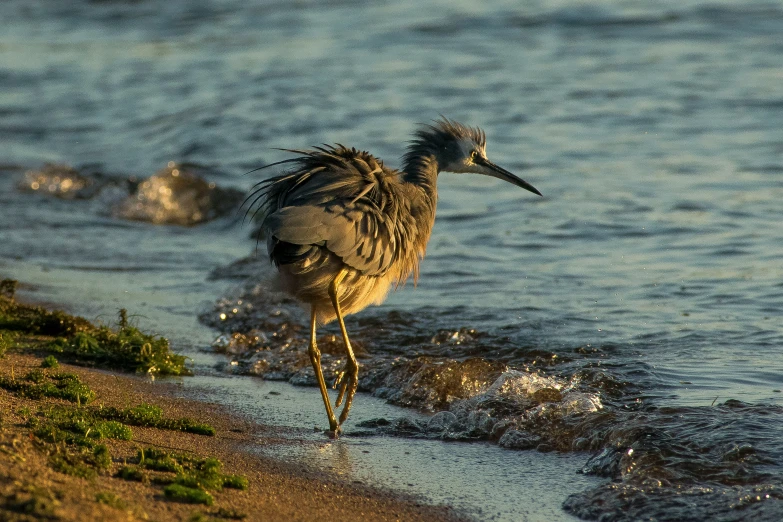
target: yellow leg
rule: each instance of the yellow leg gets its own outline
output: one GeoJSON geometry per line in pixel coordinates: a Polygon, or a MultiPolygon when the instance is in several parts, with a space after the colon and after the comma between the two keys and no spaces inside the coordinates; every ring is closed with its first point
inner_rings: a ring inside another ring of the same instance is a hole
{"type": "Polygon", "coordinates": [[[345,405],[340,415],[339,421],[340,425],[346,420],[358,385],[358,375],[359,367],[352,349],[344,322],[339,302],[338,295],[339,286],[341,282],[348,273],[344,268],[335,278],[330,285],[329,290],[329,294],[340,326],[344,341],[347,357],[348,359],[344,370],[335,383],[335,387],[340,385],[340,391],[335,406],[339,407],[345,396],[345,405]]]}
{"type": "Polygon", "coordinates": [[[339,429],[331,404],[321,366],[321,355],[316,343],[316,328],[317,324],[316,317],[316,310],[313,305],[311,315],[311,336],[309,350],[309,354],[319,386],[329,420],[330,431],[337,433],[339,429]]]}

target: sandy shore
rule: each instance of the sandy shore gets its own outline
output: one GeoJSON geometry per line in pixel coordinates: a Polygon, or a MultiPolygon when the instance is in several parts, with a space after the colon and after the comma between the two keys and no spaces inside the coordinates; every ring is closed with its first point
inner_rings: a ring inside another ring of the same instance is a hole
{"type": "MultiPolygon", "coordinates": [[[[142,403],[160,406],[167,417],[189,417],[211,425],[217,430],[214,437],[133,426],[133,441],[107,440],[113,459],[111,467],[92,479],[79,478],[55,471],[47,464],[50,451],[38,442],[24,422],[31,413],[65,401],[57,399],[34,400],[0,389],[0,520],[188,520],[325,520],[338,519],[342,521],[409,520],[435,521],[463,519],[450,508],[427,506],[414,499],[345,481],[299,463],[281,462],[251,454],[247,449],[269,442],[274,436],[273,431],[235,415],[216,405],[175,398],[176,384],[153,383],[138,377],[62,364],[59,371],[76,373],[98,396],[91,404],[124,408],[142,403]],[[245,475],[249,481],[247,490],[224,489],[214,495],[215,503],[211,506],[181,503],[164,498],[160,485],[123,480],[114,476],[119,468],[135,457],[139,449],[148,447],[218,459],[224,463],[223,473],[245,475]],[[110,505],[95,500],[100,496],[117,500],[110,505]]],[[[0,376],[21,375],[41,366],[41,356],[8,353],[0,362],[0,376]]]]}

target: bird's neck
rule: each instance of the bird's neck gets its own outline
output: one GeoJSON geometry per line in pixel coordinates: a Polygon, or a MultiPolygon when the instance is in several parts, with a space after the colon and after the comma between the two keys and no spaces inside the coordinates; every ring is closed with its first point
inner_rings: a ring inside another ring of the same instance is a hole
{"type": "Polygon", "coordinates": [[[406,161],[403,167],[403,180],[407,182],[418,186],[425,190],[430,189],[435,193],[437,186],[437,178],[439,170],[437,159],[433,156],[422,156],[414,158],[412,161],[406,161]]]}
{"type": "Polygon", "coordinates": [[[427,143],[420,140],[411,143],[403,159],[403,181],[419,187],[433,202],[433,209],[437,198],[437,178],[440,170],[438,160],[437,151],[427,143]]]}
{"type": "MultiPolygon", "coordinates": [[[[437,179],[439,170],[437,158],[433,153],[426,151],[416,154],[410,149],[404,158],[402,180],[408,184],[412,197],[410,201],[411,211],[418,223],[425,224],[430,228],[434,219],[437,201],[437,179]]],[[[429,229],[424,236],[429,237],[429,229]]]]}
{"type": "MultiPolygon", "coordinates": [[[[439,169],[436,153],[422,148],[416,149],[417,144],[413,143],[409,148],[403,160],[403,168],[401,179],[405,185],[407,194],[410,213],[416,224],[415,247],[409,250],[410,262],[409,266],[414,275],[414,284],[418,277],[418,262],[424,256],[434,222],[437,202],[437,180],[439,169]]],[[[403,275],[403,279],[408,277],[409,271],[403,275]]]]}

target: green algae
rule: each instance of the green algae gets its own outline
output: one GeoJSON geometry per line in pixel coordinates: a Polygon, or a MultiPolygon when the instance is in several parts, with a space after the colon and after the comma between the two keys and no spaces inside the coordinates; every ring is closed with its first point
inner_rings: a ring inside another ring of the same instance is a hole
{"type": "Polygon", "coordinates": [[[156,406],[143,403],[133,407],[122,409],[111,407],[104,407],[94,412],[95,415],[107,420],[115,420],[127,425],[157,428],[172,431],[180,431],[209,436],[214,436],[216,432],[215,428],[207,424],[197,422],[189,418],[164,418],[162,409],[156,406]]]}
{"type": "Polygon", "coordinates": [[[59,363],[57,359],[52,355],[48,355],[50,356],[45,357],[41,364],[42,369],[43,368],[50,368],[55,369],[59,368],[59,363]]]}
{"type": "Polygon", "coordinates": [[[117,328],[94,325],[85,319],[58,311],[49,311],[42,307],[18,303],[13,299],[17,281],[1,280],[0,286],[0,357],[10,349],[35,350],[55,353],[70,362],[86,365],[105,367],[140,373],[181,376],[193,374],[185,365],[187,357],[171,352],[169,343],[166,338],[145,333],[129,323],[126,309],[120,310],[117,328]]]}
{"type": "Polygon", "coordinates": [[[100,492],[96,494],[96,502],[104,504],[119,510],[126,510],[128,507],[127,503],[120,497],[115,494],[111,492],[100,492]]]}
{"type": "Polygon", "coordinates": [[[170,484],[164,488],[164,495],[168,498],[179,502],[199,504],[204,504],[210,506],[214,503],[214,499],[212,495],[205,491],[176,484],[170,484]]]}
{"type": "Polygon", "coordinates": [[[80,448],[74,451],[60,446],[55,446],[55,451],[49,456],[49,465],[56,471],[81,478],[91,479],[97,476],[98,472],[110,468],[112,463],[112,459],[108,448],[104,445],[98,445],[91,449],[85,448],[80,448]]]}
{"type": "Polygon", "coordinates": [[[32,335],[40,335],[56,337],[61,336],[71,336],[82,330],[92,327],[90,323],[83,318],[72,316],[61,311],[49,311],[42,307],[22,304],[13,300],[17,281],[5,279],[0,282],[0,310],[0,330],[14,331],[32,335]]]}
{"type": "Polygon", "coordinates": [[[105,438],[130,441],[134,437],[130,426],[149,427],[172,431],[183,431],[210,436],[215,436],[215,429],[209,425],[197,423],[187,418],[167,418],[162,416],[162,409],[144,404],[121,410],[113,407],[72,407],[56,405],[39,411],[37,415],[28,420],[28,427],[34,429],[34,435],[46,441],[54,443],[63,442],[80,446],[92,446],[94,442],[105,438]],[[155,415],[140,415],[139,412],[149,412],[153,407],[155,415]]]}
{"type": "Polygon", "coordinates": [[[105,421],[92,414],[95,409],[58,406],[52,406],[51,408],[39,411],[37,415],[27,420],[27,427],[32,429],[33,435],[43,441],[51,443],[62,443],[91,448],[99,441],[105,439],[125,440],[130,441],[133,437],[132,429],[116,421],[105,421]]]}
{"type": "MultiPolygon", "coordinates": [[[[214,435],[215,431],[213,427],[185,418],[167,418],[160,407],[144,404],[122,409],[99,406],[87,406],[95,397],[95,393],[74,374],[37,368],[18,378],[13,375],[0,377],[0,387],[22,397],[38,400],[48,398],[62,399],[78,404],[51,404],[41,408],[34,414],[26,407],[17,412],[23,417],[32,437],[43,445],[42,449],[49,453],[48,465],[56,471],[81,478],[91,479],[112,466],[112,457],[106,445],[100,443],[103,439],[133,440],[131,425],[214,435]]],[[[173,483],[175,478],[187,471],[181,462],[186,462],[185,457],[175,459],[164,452],[156,453],[149,449],[150,458],[158,459],[157,467],[147,462],[146,468],[174,472],[176,476],[167,482],[173,483]]],[[[134,474],[129,470],[125,470],[123,478],[130,480],[134,474]]]]}
{"type": "Polygon", "coordinates": [[[171,352],[168,340],[163,337],[157,337],[143,333],[137,327],[127,326],[114,330],[104,326],[89,331],[79,332],[68,338],[62,337],[56,339],[48,345],[46,349],[71,357],[75,362],[144,373],[163,375],[192,375],[191,371],[185,367],[186,357],[171,352]]]}
{"type": "Polygon", "coordinates": [[[16,345],[17,343],[16,337],[13,333],[4,331],[0,331],[0,358],[3,358],[8,350],[16,345]]]}
{"type": "Polygon", "coordinates": [[[32,484],[20,484],[16,490],[4,495],[0,495],[0,516],[7,517],[9,521],[49,520],[57,520],[56,510],[60,503],[55,491],[32,484]]]}
{"type": "Polygon", "coordinates": [[[66,373],[50,373],[44,370],[36,370],[28,372],[25,376],[17,379],[13,376],[0,376],[0,387],[23,397],[38,400],[45,398],[57,398],[81,404],[85,404],[95,399],[95,393],[74,374],[66,373]]]}
{"type": "Polygon", "coordinates": [[[136,459],[137,467],[126,466],[119,476],[128,480],[144,480],[143,469],[158,473],[151,479],[154,483],[165,484],[164,493],[166,497],[179,502],[196,503],[211,505],[213,501],[212,495],[207,491],[220,491],[226,488],[239,489],[243,490],[248,488],[248,479],[243,476],[222,473],[222,464],[218,459],[210,457],[206,458],[165,451],[154,448],[139,449],[136,459]]]}
{"type": "Polygon", "coordinates": [[[233,475],[226,475],[221,473],[222,464],[218,459],[212,458],[208,458],[195,462],[192,468],[180,472],[176,478],[175,483],[188,487],[206,490],[215,490],[219,491],[226,487],[237,489],[247,489],[248,485],[245,477],[233,475]]]}
{"type": "Polygon", "coordinates": [[[114,477],[120,478],[127,481],[132,481],[141,482],[145,483],[149,481],[148,477],[144,471],[135,466],[131,466],[125,465],[120,468],[114,477]]]}
{"type": "MultiPolygon", "coordinates": [[[[76,374],[57,371],[60,361],[162,375],[191,375],[185,364],[187,358],[171,353],[167,339],[143,333],[129,322],[127,312],[121,309],[117,327],[96,326],[81,318],[14,302],[15,281],[0,281],[0,358],[9,351],[47,355],[40,366],[22,375],[0,375],[0,387],[20,397],[36,400],[59,399],[68,403],[46,404],[34,413],[26,406],[18,411],[38,449],[46,453],[49,466],[59,472],[91,480],[111,469],[114,460],[108,447],[102,442],[108,439],[131,441],[133,436],[132,426],[181,431],[213,437],[216,432],[212,426],[187,418],[168,418],[160,407],[144,403],[124,408],[93,406],[96,395],[76,374]]],[[[247,477],[222,473],[222,463],[217,459],[186,455],[147,448],[139,453],[135,463],[124,463],[113,476],[125,480],[159,484],[165,497],[173,501],[212,505],[215,499],[211,493],[225,488],[248,489],[247,477]]],[[[123,501],[111,493],[98,493],[96,501],[122,509],[123,501]]],[[[220,510],[211,516],[240,520],[246,516],[234,511],[220,510]]],[[[48,507],[31,496],[18,503],[20,508],[41,504],[42,509],[48,507]]]]}

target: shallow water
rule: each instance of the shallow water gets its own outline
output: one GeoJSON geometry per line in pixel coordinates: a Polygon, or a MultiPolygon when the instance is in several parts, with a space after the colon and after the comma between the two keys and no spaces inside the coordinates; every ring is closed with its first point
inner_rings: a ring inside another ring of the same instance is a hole
{"type": "MultiPolygon", "coordinates": [[[[363,350],[359,403],[371,395],[434,417],[426,422],[394,414],[359,427],[365,418],[349,421],[369,437],[466,441],[581,456],[583,472],[604,478],[564,500],[566,511],[585,518],[634,519],[644,513],[661,519],[778,520],[783,517],[783,393],[783,264],[783,140],[778,126],[783,114],[783,8],[773,3],[734,1],[563,1],[477,4],[453,2],[422,10],[416,2],[311,4],[202,1],[36,3],[13,1],[0,4],[4,30],[0,38],[0,273],[27,281],[39,297],[68,304],[81,313],[110,321],[118,307],[137,302],[139,321],[167,334],[200,365],[212,365],[204,339],[223,334],[214,347],[229,354],[224,371],[312,385],[304,350],[301,312],[269,291],[263,259],[230,265],[253,252],[254,243],[230,214],[191,228],[132,221],[119,210],[141,184],[172,161],[219,188],[247,189],[257,178],[240,174],[286,156],[272,147],[298,147],[336,141],[371,150],[394,166],[415,123],[443,115],[486,128],[489,157],[538,187],[544,199],[478,176],[442,175],[438,216],[417,289],[409,284],[381,305],[349,319],[348,327],[363,350]],[[67,190],[31,188],[45,161],[78,167],[67,190]]],[[[341,367],[339,344],[323,329],[327,372],[341,367]]],[[[184,207],[198,201],[173,187],[184,207]]],[[[512,474],[522,466],[511,459],[505,472],[512,474]]],[[[478,476],[491,485],[492,473],[478,476]]]]}

